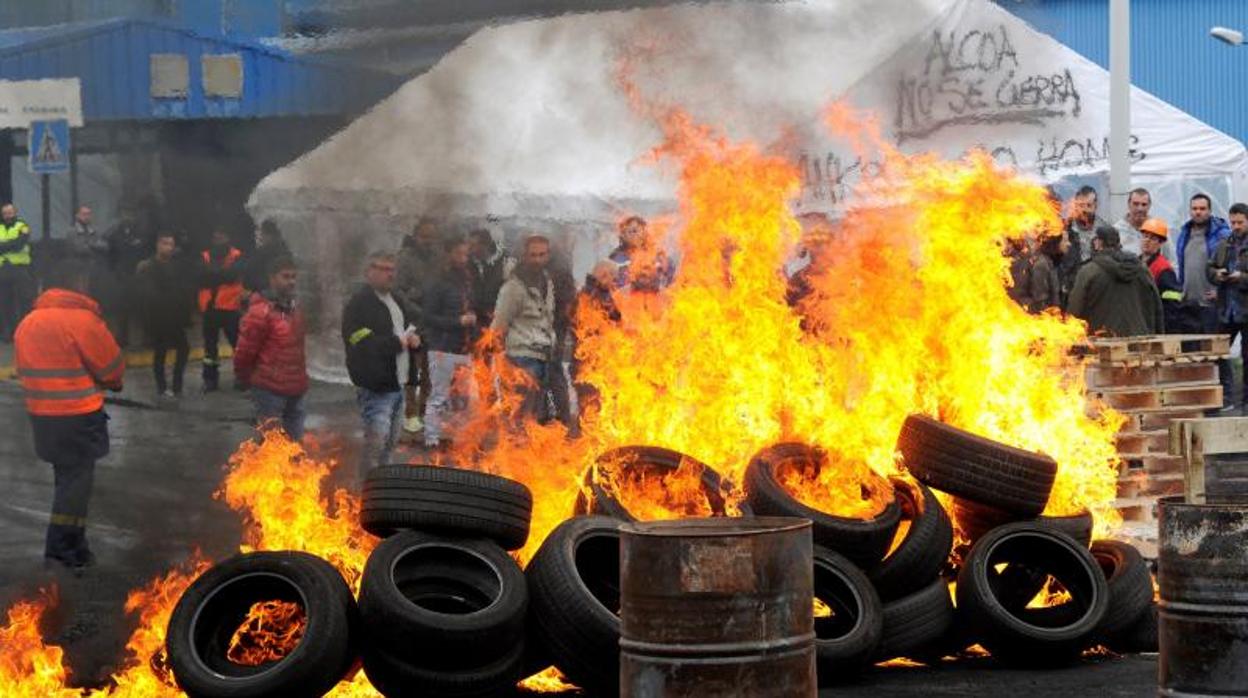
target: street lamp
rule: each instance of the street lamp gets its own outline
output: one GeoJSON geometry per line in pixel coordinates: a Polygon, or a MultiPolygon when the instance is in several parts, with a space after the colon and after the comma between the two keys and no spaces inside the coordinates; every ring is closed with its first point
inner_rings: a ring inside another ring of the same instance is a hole
{"type": "Polygon", "coordinates": [[[1244,36],[1242,32],[1228,28],[1218,26],[1210,29],[1209,35],[1219,40],[1232,46],[1238,46],[1242,44],[1244,40],[1244,36]]]}

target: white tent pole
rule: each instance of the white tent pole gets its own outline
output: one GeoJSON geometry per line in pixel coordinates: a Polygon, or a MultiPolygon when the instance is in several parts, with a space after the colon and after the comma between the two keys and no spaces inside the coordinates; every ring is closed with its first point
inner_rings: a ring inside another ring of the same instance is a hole
{"type": "Polygon", "coordinates": [[[1131,130],[1130,103],[1130,0],[1111,0],[1109,9],[1110,81],[1110,159],[1109,208],[1110,220],[1117,220],[1125,214],[1127,206],[1127,195],[1131,185],[1129,149],[1129,139],[1131,130]]]}

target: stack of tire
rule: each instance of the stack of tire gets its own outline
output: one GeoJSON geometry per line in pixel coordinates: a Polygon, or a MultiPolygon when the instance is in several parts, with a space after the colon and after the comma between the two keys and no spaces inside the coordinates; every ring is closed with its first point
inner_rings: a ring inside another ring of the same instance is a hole
{"type": "Polygon", "coordinates": [[[365,563],[357,605],[345,581],[329,563],[302,552],[266,552],[240,555],[215,566],[192,583],[175,608],[167,635],[171,667],[178,684],[191,696],[245,698],[251,696],[321,696],[361,664],[372,685],[385,696],[441,696],[461,698],[506,694],[529,668],[526,646],[529,596],[525,575],[507,551],[521,548],[528,536],[533,497],[521,483],[483,473],[438,467],[398,465],[372,469],[365,483],[360,520],[367,531],[384,538],[365,563]],[[272,599],[299,603],[306,619],[303,637],[289,654],[256,667],[243,667],[226,659],[228,640],[253,603],[272,599]]]}
{"type": "MultiPolygon", "coordinates": [[[[942,576],[953,542],[953,529],[946,511],[929,488],[908,478],[891,478],[892,500],[870,519],[851,518],[814,509],[795,499],[780,483],[778,475],[795,463],[827,463],[828,455],[818,448],[802,443],[780,443],[757,452],[747,467],[744,483],[749,504],[757,515],[795,516],[811,520],[814,546],[814,593],[830,613],[815,613],[816,661],[819,684],[827,686],[855,677],[868,665],[896,657],[919,655],[941,643],[954,622],[954,610],[947,582],[942,576]]],[[[888,490],[889,483],[882,480],[861,484],[867,496],[888,490]]]]}
{"type": "Polygon", "coordinates": [[[1092,541],[1092,516],[1088,513],[1062,517],[1042,517],[1059,467],[1051,458],[986,439],[921,415],[910,415],[902,426],[897,445],[908,471],[921,482],[952,497],[954,516],[972,548],[963,554],[957,578],[958,635],[947,639],[945,650],[956,650],[977,642],[999,659],[1015,665],[1059,665],[1078,657],[1083,650],[1099,644],[1118,651],[1156,651],[1156,614],[1151,577],[1146,563],[1135,548],[1117,541],[1092,541]],[[1069,599],[1056,606],[1028,608],[1029,603],[1052,577],[1069,593],[1069,599]]]}

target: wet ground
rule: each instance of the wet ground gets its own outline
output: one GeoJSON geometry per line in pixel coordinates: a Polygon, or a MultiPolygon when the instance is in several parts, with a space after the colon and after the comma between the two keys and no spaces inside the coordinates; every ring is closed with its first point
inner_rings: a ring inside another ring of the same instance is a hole
{"type": "MultiPolygon", "coordinates": [[[[118,396],[124,404],[110,406],[113,452],[98,464],[88,534],[100,564],[80,579],[44,571],[42,564],[43,537],[52,490],[52,469],[35,458],[18,385],[10,380],[0,381],[0,422],[9,425],[8,434],[0,443],[0,609],[55,580],[61,588],[61,604],[44,629],[48,640],[64,647],[77,685],[102,683],[121,656],[133,623],[122,612],[126,594],[183,560],[197,547],[216,559],[236,550],[241,529],[238,516],[211,496],[220,484],[228,456],[251,434],[247,396],[228,390],[201,396],[197,364],[188,367],[186,395],[176,403],[157,400],[150,370],[136,367],[128,374],[126,391],[118,396]]],[[[983,695],[1069,698],[1075,695],[1122,696],[1155,695],[1156,658],[1145,656],[1087,662],[1066,670],[1037,672],[996,669],[988,659],[934,667],[876,669],[859,682],[820,694],[870,698],[983,695]]],[[[314,384],[310,394],[308,429],[326,436],[321,442],[332,455],[353,460],[359,436],[353,394],[349,387],[314,384]]],[[[221,383],[229,387],[232,378],[227,372],[221,383]]]]}

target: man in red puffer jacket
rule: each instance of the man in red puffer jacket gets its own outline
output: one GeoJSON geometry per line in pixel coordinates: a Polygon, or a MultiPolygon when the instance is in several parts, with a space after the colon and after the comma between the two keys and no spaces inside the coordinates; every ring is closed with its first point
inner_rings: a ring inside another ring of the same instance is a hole
{"type": "Polygon", "coordinates": [[[249,386],[256,409],[257,426],[278,418],[289,437],[297,441],[301,439],[305,414],[303,400],[309,384],[306,368],[304,318],[295,304],[297,271],[293,260],[287,255],[274,260],[269,270],[269,290],[252,296],[248,310],[241,323],[238,345],[234,355],[235,378],[245,386],[249,386]]]}

